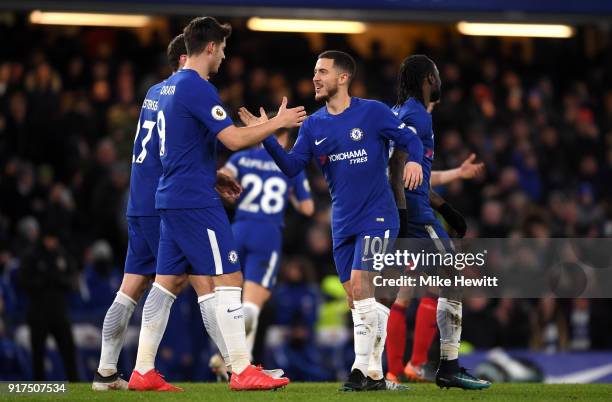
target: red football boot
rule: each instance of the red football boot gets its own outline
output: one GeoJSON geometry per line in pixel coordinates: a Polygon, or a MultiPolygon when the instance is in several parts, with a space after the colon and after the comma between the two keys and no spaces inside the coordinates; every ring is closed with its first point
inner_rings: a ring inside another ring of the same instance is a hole
{"type": "Polygon", "coordinates": [[[166,382],[163,376],[156,369],[152,369],[143,375],[134,369],[128,384],[128,389],[135,391],[149,391],[172,392],[183,392],[182,388],[174,386],[166,382]]]}
{"type": "Polygon", "coordinates": [[[414,365],[409,361],[404,368],[404,374],[410,381],[415,382],[429,382],[425,376],[425,371],[423,365],[414,365]]]}
{"type": "Polygon", "coordinates": [[[237,391],[244,390],[270,390],[280,388],[285,386],[289,383],[289,379],[284,377],[280,378],[273,378],[268,375],[261,369],[259,369],[252,365],[250,365],[239,374],[232,373],[230,383],[230,388],[237,391]]]}

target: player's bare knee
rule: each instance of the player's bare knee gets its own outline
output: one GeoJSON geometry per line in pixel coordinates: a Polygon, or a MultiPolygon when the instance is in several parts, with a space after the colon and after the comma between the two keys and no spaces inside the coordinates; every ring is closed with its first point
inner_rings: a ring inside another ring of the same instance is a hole
{"type": "Polygon", "coordinates": [[[123,279],[119,290],[126,295],[136,301],[139,300],[150,285],[152,281],[152,278],[147,276],[132,274],[125,274],[123,279]]]}
{"type": "Polygon", "coordinates": [[[210,276],[198,275],[190,275],[185,282],[185,286],[189,282],[192,286],[198,297],[215,292],[214,291],[214,284],[212,279],[210,276]]]}
{"type": "Polygon", "coordinates": [[[180,289],[179,292],[185,289],[189,282],[188,281],[188,275],[186,274],[182,274],[179,278],[178,285],[180,289]]]}
{"type": "Polygon", "coordinates": [[[247,280],[245,280],[243,288],[243,300],[253,303],[261,307],[265,304],[268,299],[270,298],[271,294],[270,290],[263,286],[257,283],[247,280]]]}
{"type": "Polygon", "coordinates": [[[352,294],[353,300],[362,300],[368,298],[372,296],[370,290],[368,286],[362,282],[358,281],[353,281],[352,288],[352,294]]]}
{"type": "Polygon", "coordinates": [[[214,286],[217,287],[221,286],[236,287],[243,287],[243,277],[241,272],[237,271],[229,274],[224,274],[213,277],[214,286]]]}
{"type": "Polygon", "coordinates": [[[353,310],[354,308],[354,301],[352,296],[348,295],[347,296],[347,302],[350,309],[353,310]]]}
{"type": "Polygon", "coordinates": [[[175,295],[179,294],[182,289],[184,279],[182,276],[174,275],[156,275],[155,282],[170,292],[175,295]]]}

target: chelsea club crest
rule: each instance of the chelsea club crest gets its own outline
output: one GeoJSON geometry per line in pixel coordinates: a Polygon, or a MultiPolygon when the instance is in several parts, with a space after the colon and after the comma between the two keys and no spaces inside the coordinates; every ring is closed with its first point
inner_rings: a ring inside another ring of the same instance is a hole
{"type": "Polygon", "coordinates": [[[228,260],[229,258],[230,263],[235,264],[238,260],[238,255],[236,251],[235,250],[231,250],[228,255],[228,260]]]}
{"type": "Polygon", "coordinates": [[[360,128],[353,128],[350,133],[350,138],[354,141],[360,141],[363,137],[364,133],[363,132],[360,128]]]}

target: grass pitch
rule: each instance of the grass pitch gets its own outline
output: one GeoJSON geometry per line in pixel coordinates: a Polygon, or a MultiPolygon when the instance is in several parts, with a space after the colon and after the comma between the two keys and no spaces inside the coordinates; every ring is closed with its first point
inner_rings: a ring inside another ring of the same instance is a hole
{"type": "Polygon", "coordinates": [[[410,384],[410,390],[402,392],[383,391],[362,393],[347,393],[338,391],[340,383],[294,383],[282,390],[274,391],[233,392],[229,390],[226,384],[208,383],[176,383],[186,391],[181,393],[132,392],[130,391],[92,392],[90,383],[68,384],[68,392],[63,395],[54,394],[40,395],[0,395],[2,401],[133,401],[246,401],[250,402],[263,401],[306,401],[310,402],[321,401],[327,402],[336,401],[428,401],[507,401],[511,402],[526,401],[552,401],[556,402],[571,401],[612,401],[612,384],[562,385],[527,384],[494,384],[490,389],[481,391],[465,391],[457,389],[442,390],[432,384],[410,384]]]}

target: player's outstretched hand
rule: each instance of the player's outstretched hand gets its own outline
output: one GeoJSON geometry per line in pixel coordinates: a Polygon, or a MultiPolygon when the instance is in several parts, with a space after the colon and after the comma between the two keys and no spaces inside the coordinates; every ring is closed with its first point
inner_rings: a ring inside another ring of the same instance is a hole
{"type": "Polygon", "coordinates": [[[299,127],[306,118],[307,114],[303,106],[300,106],[292,108],[287,108],[287,98],[283,96],[282,102],[278,110],[276,118],[281,120],[282,127],[288,128],[299,127]]]}
{"type": "Polygon", "coordinates": [[[223,200],[232,203],[236,201],[242,192],[242,188],[236,179],[220,171],[217,171],[215,189],[219,193],[223,200]]]}
{"type": "Polygon", "coordinates": [[[463,179],[470,179],[482,177],[484,173],[484,163],[480,162],[478,163],[474,163],[475,158],[476,160],[476,155],[472,152],[466,160],[464,160],[460,166],[460,177],[463,179]]]}
{"type": "Polygon", "coordinates": [[[260,110],[260,116],[258,117],[254,115],[247,109],[245,107],[241,107],[238,112],[239,117],[245,126],[252,126],[260,124],[268,121],[267,115],[263,107],[260,107],[259,112],[260,110]]]}
{"type": "Polygon", "coordinates": [[[412,191],[422,184],[423,178],[422,168],[421,165],[415,162],[407,162],[404,168],[403,177],[405,189],[406,188],[412,191]]]}

